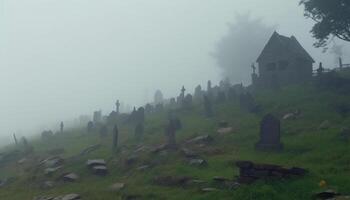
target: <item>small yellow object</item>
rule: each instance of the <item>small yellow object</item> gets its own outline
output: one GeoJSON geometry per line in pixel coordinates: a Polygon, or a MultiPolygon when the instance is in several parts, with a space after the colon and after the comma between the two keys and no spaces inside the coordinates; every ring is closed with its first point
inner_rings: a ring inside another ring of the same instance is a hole
{"type": "Polygon", "coordinates": [[[319,185],[322,189],[323,188],[327,186],[327,182],[325,180],[321,180],[319,183],[319,185]]]}

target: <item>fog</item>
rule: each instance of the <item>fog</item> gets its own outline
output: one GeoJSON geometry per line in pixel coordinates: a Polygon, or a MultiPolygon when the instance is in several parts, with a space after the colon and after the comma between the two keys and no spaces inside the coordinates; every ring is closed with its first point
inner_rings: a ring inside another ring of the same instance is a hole
{"type": "MultiPolygon", "coordinates": [[[[204,85],[208,79],[216,83],[222,78],[223,68],[218,67],[217,60],[212,56],[221,40],[230,33],[230,24],[235,24],[237,14],[244,14],[249,12],[252,19],[258,19],[268,27],[275,27],[279,33],[289,36],[293,34],[317,62],[323,61],[325,67],[334,67],[334,50],[323,54],[321,49],[315,49],[312,45],[315,41],[309,32],[314,22],[303,17],[303,8],[298,5],[298,0],[175,0],[100,0],[96,1],[78,0],[0,0],[0,22],[0,87],[2,94],[0,99],[1,111],[0,136],[2,143],[12,142],[12,133],[16,132],[19,136],[32,134],[44,129],[58,130],[60,121],[71,121],[83,114],[91,115],[93,111],[101,109],[105,115],[113,109],[116,99],[131,106],[139,106],[152,100],[155,90],[160,89],[166,97],[178,95],[183,84],[190,93],[198,83],[204,85]]],[[[249,74],[244,70],[238,70],[232,82],[245,82],[249,74]]],[[[343,49],[344,63],[350,63],[349,59],[345,57],[349,45],[344,43],[343,49]]],[[[250,69],[250,65],[254,60],[245,59],[240,66],[249,61],[246,67],[250,69]]],[[[250,38],[242,38],[242,42],[250,43],[250,38]]],[[[337,45],[343,45],[339,40],[337,45]]]]}

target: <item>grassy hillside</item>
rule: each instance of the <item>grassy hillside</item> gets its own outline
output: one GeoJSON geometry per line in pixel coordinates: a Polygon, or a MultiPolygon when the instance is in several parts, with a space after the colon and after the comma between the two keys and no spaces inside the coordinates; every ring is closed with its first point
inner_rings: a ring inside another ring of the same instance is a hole
{"type": "MultiPolygon", "coordinates": [[[[167,116],[167,112],[146,115],[145,132],[143,140],[138,142],[134,137],[133,126],[119,122],[120,134],[120,151],[112,154],[112,135],[102,139],[98,134],[88,134],[85,129],[68,130],[61,134],[55,135],[53,139],[45,141],[38,139],[29,142],[34,146],[34,154],[28,157],[28,162],[22,165],[15,162],[11,162],[0,166],[0,178],[17,177],[14,181],[0,189],[0,199],[9,200],[29,200],[38,195],[58,195],[72,193],[79,193],[84,200],[110,200],[131,198],[140,199],[236,199],[244,200],[261,199],[277,200],[288,199],[310,199],[312,194],[320,189],[318,184],[321,180],[325,180],[329,186],[342,193],[350,192],[350,153],[349,142],[340,136],[341,128],[349,126],[350,119],[345,112],[339,112],[339,107],[346,107],[350,99],[350,95],[330,90],[320,89],[310,84],[299,86],[292,86],[275,91],[260,91],[254,95],[263,110],[259,115],[240,110],[238,101],[227,102],[215,106],[215,115],[212,119],[204,117],[201,105],[187,111],[180,111],[176,113],[182,121],[183,127],[177,134],[177,141],[180,147],[186,146],[185,141],[195,136],[209,134],[215,139],[212,143],[197,151],[209,164],[205,167],[197,167],[189,165],[180,151],[160,154],[152,154],[149,150],[165,142],[164,132],[167,116]],[[250,185],[243,185],[234,189],[222,189],[207,193],[200,191],[200,187],[214,187],[212,179],[215,175],[232,179],[239,174],[238,169],[233,163],[238,160],[249,160],[260,163],[267,163],[307,168],[311,172],[305,177],[286,180],[279,180],[266,182],[260,181],[250,185]],[[259,152],[254,150],[254,144],[259,140],[259,124],[262,117],[267,113],[272,113],[280,118],[285,114],[297,109],[301,111],[301,116],[295,119],[282,120],[282,140],[285,149],[281,152],[259,152]],[[35,170],[35,164],[29,161],[47,157],[47,151],[55,148],[64,148],[65,152],[62,156],[65,160],[64,168],[50,177],[44,175],[41,170],[35,170]],[[154,184],[153,178],[162,175],[185,176],[204,181],[203,186],[193,185],[185,187],[167,187],[154,184]],[[108,176],[100,177],[91,174],[85,165],[86,159],[102,158],[106,160],[109,171],[108,176]],[[81,178],[75,183],[59,183],[51,189],[43,189],[39,187],[40,183],[49,180],[54,180],[64,172],[76,172],[81,178]],[[223,120],[227,121],[235,130],[227,134],[217,134],[218,123],[223,120]],[[102,148],[83,156],[77,156],[85,147],[101,143],[102,148]],[[112,183],[121,182],[127,184],[123,190],[116,192],[109,189],[112,183]],[[129,166],[125,165],[125,160],[132,155],[137,155],[136,163],[129,166]],[[326,120],[330,121],[330,127],[323,130],[319,129],[320,124],[326,120]],[[145,164],[150,164],[151,168],[141,171],[136,169],[145,164]],[[145,146],[143,151],[135,152],[141,145],[145,146]]],[[[9,147],[5,151],[16,147],[9,147]]],[[[196,148],[191,146],[187,148],[196,148]]]]}

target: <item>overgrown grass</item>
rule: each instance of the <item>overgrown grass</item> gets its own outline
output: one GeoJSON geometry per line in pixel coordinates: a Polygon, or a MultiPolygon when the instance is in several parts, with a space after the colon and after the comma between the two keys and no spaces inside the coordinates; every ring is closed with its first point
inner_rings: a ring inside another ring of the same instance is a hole
{"type": "Polygon", "coordinates": [[[183,124],[183,129],[177,133],[178,144],[183,144],[185,140],[197,135],[209,134],[216,140],[208,147],[220,149],[222,153],[201,155],[210,163],[207,167],[199,168],[188,165],[180,153],[170,153],[166,155],[155,155],[144,152],[140,154],[138,164],[127,169],[123,166],[122,161],[126,156],[131,155],[136,146],[143,144],[148,147],[153,147],[164,142],[164,125],[166,121],[166,112],[147,116],[145,130],[145,135],[142,142],[135,140],[132,126],[120,124],[120,135],[123,151],[116,154],[112,154],[112,135],[102,139],[96,134],[88,134],[83,130],[71,130],[48,141],[36,140],[32,143],[37,155],[44,155],[47,150],[55,148],[65,148],[64,158],[69,158],[80,153],[82,149],[95,144],[103,144],[102,148],[88,155],[66,163],[63,171],[74,172],[80,175],[80,180],[76,183],[62,184],[48,190],[44,190],[37,187],[37,180],[31,176],[31,172],[22,172],[18,164],[13,163],[0,169],[0,176],[5,177],[17,174],[17,180],[8,186],[0,189],[0,199],[9,200],[29,200],[38,195],[57,195],[69,193],[78,193],[86,200],[110,200],[121,199],[127,195],[140,195],[144,199],[227,199],[254,200],[265,199],[274,200],[293,199],[298,200],[311,198],[312,193],[319,190],[318,181],[324,180],[340,192],[350,193],[350,150],[349,143],[338,138],[341,127],[349,125],[350,119],[336,112],[333,105],[340,101],[350,103],[350,96],[315,89],[312,85],[307,84],[303,86],[293,86],[276,91],[261,91],[256,94],[257,102],[262,105],[262,113],[258,114],[248,113],[239,109],[238,102],[229,102],[215,106],[215,116],[211,119],[205,118],[201,107],[197,106],[191,111],[181,111],[177,112],[183,124]],[[238,160],[251,160],[257,162],[278,164],[286,166],[297,166],[309,169],[310,173],[304,178],[281,181],[262,182],[232,190],[221,190],[210,193],[201,193],[198,187],[162,187],[151,183],[154,176],[165,175],[188,176],[201,180],[207,181],[210,188],[213,176],[223,176],[231,179],[238,175],[238,170],[232,163],[238,160]],[[285,147],[282,152],[258,152],[254,150],[254,145],[259,139],[259,123],[263,115],[270,112],[280,117],[297,109],[301,111],[301,116],[294,120],[282,120],[282,141],[285,147]],[[108,161],[109,175],[101,178],[91,175],[85,166],[85,161],[90,158],[103,158],[108,161]],[[228,121],[235,128],[232,133],[224,135],[216,134],[217,123],[222,120],[228,121]],[[115,182],[126,182],[125,190],[118,192],[109,191],[108,187],[115,182]],[[157,160],[156,166],[145,171],[139,171],[135,169],[139,165],[157,160]],[[319,125],[325,120],[329,120],[332,125],[328,130],[319,130],[319,125]]]}

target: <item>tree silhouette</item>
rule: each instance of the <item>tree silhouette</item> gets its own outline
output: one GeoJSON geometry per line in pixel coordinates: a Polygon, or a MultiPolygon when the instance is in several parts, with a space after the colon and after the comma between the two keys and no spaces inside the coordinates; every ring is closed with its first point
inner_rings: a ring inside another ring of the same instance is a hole
{"type": "Polygon", "coordinates": [[[304,6],[304,17],[310,18],[316,22],[311,31],[313,35],[317,40],[314,45],[316,47],[324,47],[328,45],[328,41],[334,37],[338,38],[345,41],[350,41],[350,0],[301,0],[299,4],[304,6]]]}

